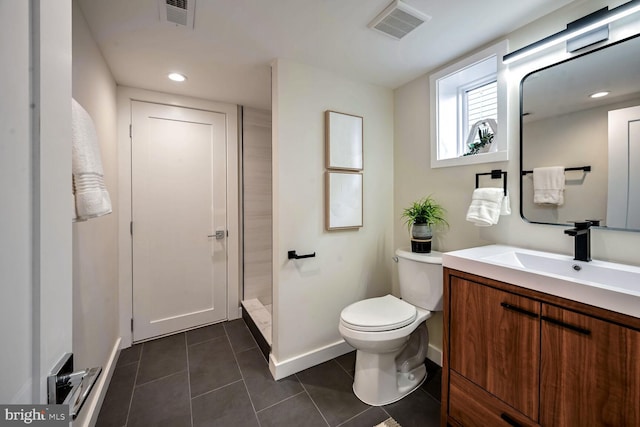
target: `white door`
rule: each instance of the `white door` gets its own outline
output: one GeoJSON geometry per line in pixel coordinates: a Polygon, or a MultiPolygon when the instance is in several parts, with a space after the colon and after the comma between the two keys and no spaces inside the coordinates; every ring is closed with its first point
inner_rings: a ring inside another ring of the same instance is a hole
{"type": "Polygon", "coordinates": [[[640,106],[609,111],[609,171],[607,216],[606,225],[610,227],[640,229],[640,106]]]}
{"type": "Polygon", "coordinates": [[[226,210],[225,115],[221,113],[142,102],[132,101],[132,245],[134,342],[226,319],[227,265],[226,234],[226,210]]]}

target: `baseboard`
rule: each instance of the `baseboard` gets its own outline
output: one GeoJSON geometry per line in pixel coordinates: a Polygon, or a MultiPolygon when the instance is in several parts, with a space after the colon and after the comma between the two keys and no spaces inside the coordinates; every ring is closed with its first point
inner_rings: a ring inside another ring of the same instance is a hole
{"type": "Polygon", "coordinates": [[[442,366],[442,350],[435,347],[431,344],[429,344],[427,354],[427,358],[440,366],[442,366]]]}
{"type": "Polygon", "coordinates": [[[343,340],[334,343],[303,354],[281,361],[277,360],[271,352],[269,359],[269,368],[274,379],[279,380],[288,376],[342,355],[354,350],[350,345],[343,340]]]}
{"type": "MultiPolygon", "coordinates": [[[[347,353],[354,350],[350,345],[343,340],[337,342],[315,350],[280,362],[274,356],[272,352],[269,357],[269,368],[275,380],[279,380],[283,378],[347,353]]],[[[427,358],[442,367],[442,350],[429,344],[427,354],[427,358]]]]}
{"type": "Polygon", "coordinates": [[[112,351],[98,381],[95,385],[90,397],[82,409],[79,419],[73,422],[73,427],[91,427],[95,426],[103,402],[116,366],[120,351],[121,338],[119,337],[113,346],[112,351]]]}

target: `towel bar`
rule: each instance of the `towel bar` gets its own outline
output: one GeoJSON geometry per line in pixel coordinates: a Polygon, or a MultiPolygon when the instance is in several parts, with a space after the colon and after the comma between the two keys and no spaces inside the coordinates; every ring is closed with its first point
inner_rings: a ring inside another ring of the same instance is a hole
{"type": "MultiPolygon", "coordinates": [[[[591,170],[591,166],[583,166],[581,167],[576,167],[564,168],[565,172],[568,171],[579,171],[590,172],[591,170]]],[[[528,174],[532,174],[534,170],[524,170],[520,173],[524,176],[528,174]]]]}

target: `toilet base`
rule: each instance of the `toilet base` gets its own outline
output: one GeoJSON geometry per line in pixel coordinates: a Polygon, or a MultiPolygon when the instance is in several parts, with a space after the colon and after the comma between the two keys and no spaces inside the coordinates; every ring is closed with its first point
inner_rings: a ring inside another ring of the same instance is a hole
{"type": "Polygon", "coordinates": [[[422,364],[408,372],[397,372],[395,360],[392,354],[369,354],[363,355],[357,354],[356,371],[353,386],[354,394],[365,403],[372,406],[381,406],[396,402],[420,387],[427,377],[425,364],[422,364]]]}

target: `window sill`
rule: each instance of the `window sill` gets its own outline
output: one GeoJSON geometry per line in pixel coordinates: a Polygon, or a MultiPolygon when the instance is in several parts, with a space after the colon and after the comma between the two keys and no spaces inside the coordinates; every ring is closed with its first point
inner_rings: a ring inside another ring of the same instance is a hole
{"type": "Polygon", "coordinates": [[[496,162],[507,161],[508,159],[508,151],[499,151],[497,152],[481,153],[474,155],[445,159],[431,159],[431,167],[434,168],[459,166],[496,162]]]}

